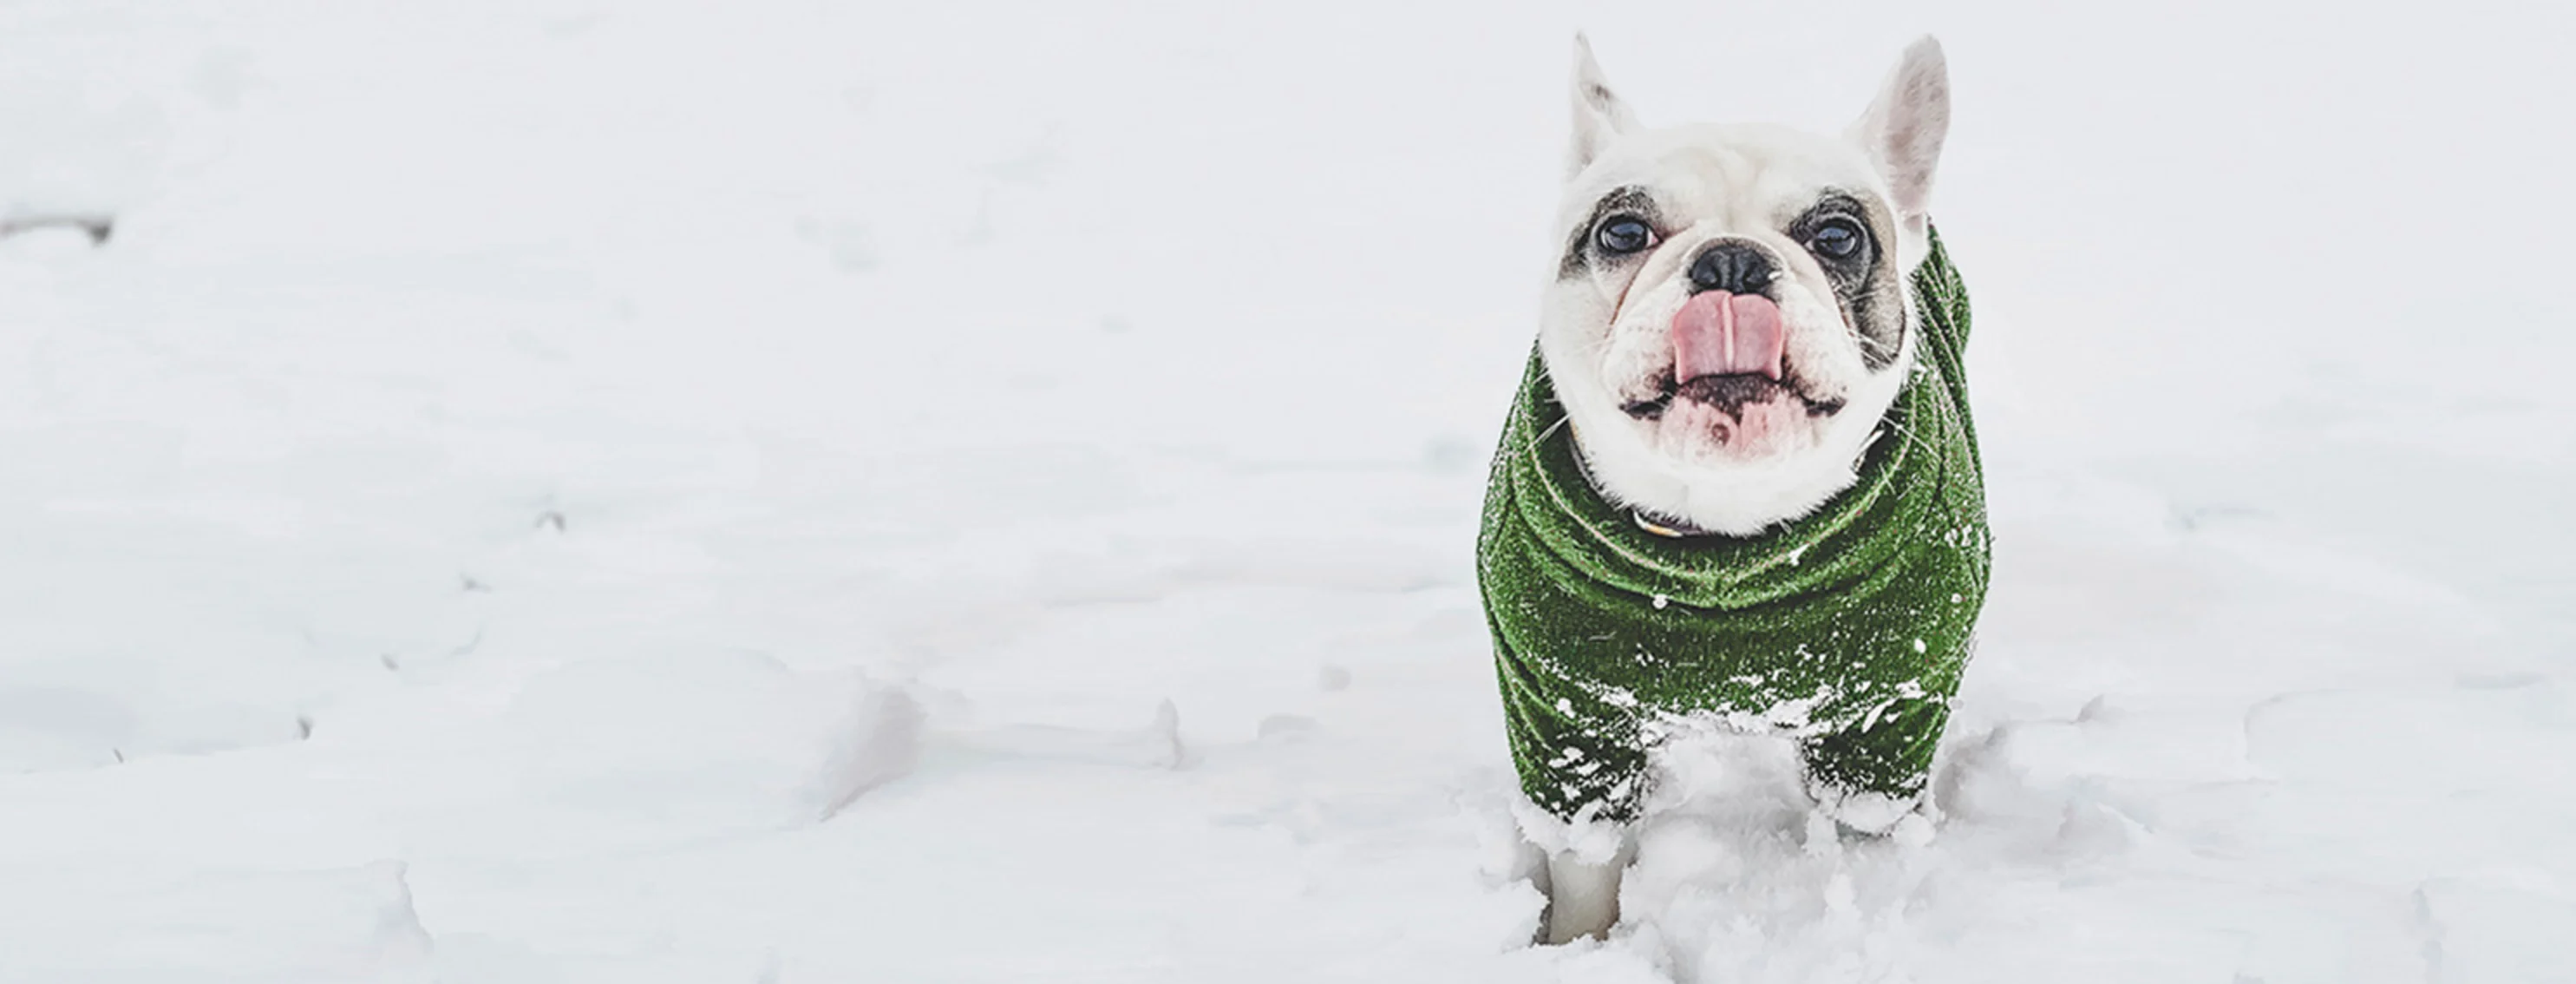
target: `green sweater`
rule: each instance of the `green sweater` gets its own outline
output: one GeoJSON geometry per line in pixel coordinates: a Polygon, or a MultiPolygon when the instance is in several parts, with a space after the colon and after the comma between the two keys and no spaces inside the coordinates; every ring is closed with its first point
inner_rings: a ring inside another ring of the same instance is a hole
{"type": "Polygon", "coordinates": [[[1852,485],[1807,516],[1750,537],[1660,535],[1648,531],[1590,484],[1540,358],[1533,354],[1493,466],[1479,541],[1478,574],[1495,646],[1510,741],[1525,795],[1562,819],[1634,820],[1645,795],[1646,750],[1678,717],[1701,716],[1799,738],[1810,785],[1827,797],[1872,792],[1907,801],[1921,793],[1962,672],[1988,582],[1990,555],[1982,479],[1961,361],[1970,326],[1966,294],[1937,237],[1913,280],[1919,316],[1916,364],[1852,485]]]}

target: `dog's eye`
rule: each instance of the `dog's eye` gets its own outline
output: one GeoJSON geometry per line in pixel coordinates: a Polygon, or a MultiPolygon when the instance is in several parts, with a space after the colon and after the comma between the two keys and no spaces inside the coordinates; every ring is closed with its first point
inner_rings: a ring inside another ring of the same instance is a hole
{"type": "Polygon", "coordinates": [[[1655,232],[1643,221],[1633,217],[1620,216],[1607,219],[1597,229],[1595,239],[1600,249],[1611,255],[1622,255],[1635,253],[1652,246],[1655,232]]]}
{"type": "Polygon", "coordinates": [[[1855,224],[1846,219],[1833,219],[1819,225],[1809,236],[1809,247],[1819,255],[1833,260],[1849,260],[1858,256],[1866,242],[1865,236],[1855,224]]]}

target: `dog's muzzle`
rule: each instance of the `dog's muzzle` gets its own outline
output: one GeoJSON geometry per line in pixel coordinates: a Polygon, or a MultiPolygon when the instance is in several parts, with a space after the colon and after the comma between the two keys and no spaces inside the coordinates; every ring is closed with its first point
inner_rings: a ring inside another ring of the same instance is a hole
{"type": "Polygon", "coordinates": [[[1685,271],[1692,293],[1672,317],[1668,330],[1672,362],[1656,396],[1623,404],[1622,410],[1641,420],[1661,420],[1677,399],[1719,410],[1742,427],[1748,407],[1792,397],[1804,404],[1809,416],[1834,412],[1840,405],[1820,403],[1800,390],[1786,359],[1787,326],[1772,286],[1782,270],[1773,254],[1758,244],[1740,240],[1719,240],[1704,246],[1685,271]]]}

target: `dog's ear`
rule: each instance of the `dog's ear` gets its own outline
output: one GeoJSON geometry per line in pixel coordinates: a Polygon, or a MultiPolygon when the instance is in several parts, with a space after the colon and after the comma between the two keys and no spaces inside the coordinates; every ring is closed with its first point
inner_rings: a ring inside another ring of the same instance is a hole
{"type": "Polygon", "coordinates": [[[1908,232],[1920,236],[1928,224],[1929,195],[1950,119],[1950,92],[1945,58],[1937,39],[1926,35],[1906,49],[1874,102],[1851,129],[1850,135],[1869,155],[1890,189],[1893,209],[1908,232]]]}
{"type": "Polygon", "coordinates": [[[1579,32],[1575,38],[1575,63],[1572,82],[1573,126],[1567,173],[1569,177],[1583,170],[1617,137],[1638,128],[1637,120],[1623,101],[1609,88],[1594,57],[1587,38],[1579,32]]]}

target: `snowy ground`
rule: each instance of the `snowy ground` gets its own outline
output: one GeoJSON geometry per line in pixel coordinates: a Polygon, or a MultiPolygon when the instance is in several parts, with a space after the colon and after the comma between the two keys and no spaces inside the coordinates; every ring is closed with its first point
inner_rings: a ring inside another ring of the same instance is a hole
{"type": "Polygon", "coordinates": [[[124,221],[106,248],[51,232],[0,242],[0,981],[2155,981],[2576,981],[2576,511],[2576,306],[2564,284],[2576,87],[2568,10],[2399,6],[1623,4],[1575,9],[1308,4],[1261,13],[1192,5],[432,2],[410,5],[28,1],[0,7],[0,207],[113,209],[124,221]],[[1928,844],[1814,838],[1773,749],[1714,744],[1683,759],[1610,942],[1538,950],[1469,554],[1486,450],[1527,345],[1561,140],[1567,37],[1580,25],[1648,120],[1759,117],[1838,127],[1906,39],[1937,30],[1950,47],[1960,109],[1936,209],[1979,305],[1975,369],[1998,528],[1998,584],[1938,779],[1945,822],[1928,844]]]}

